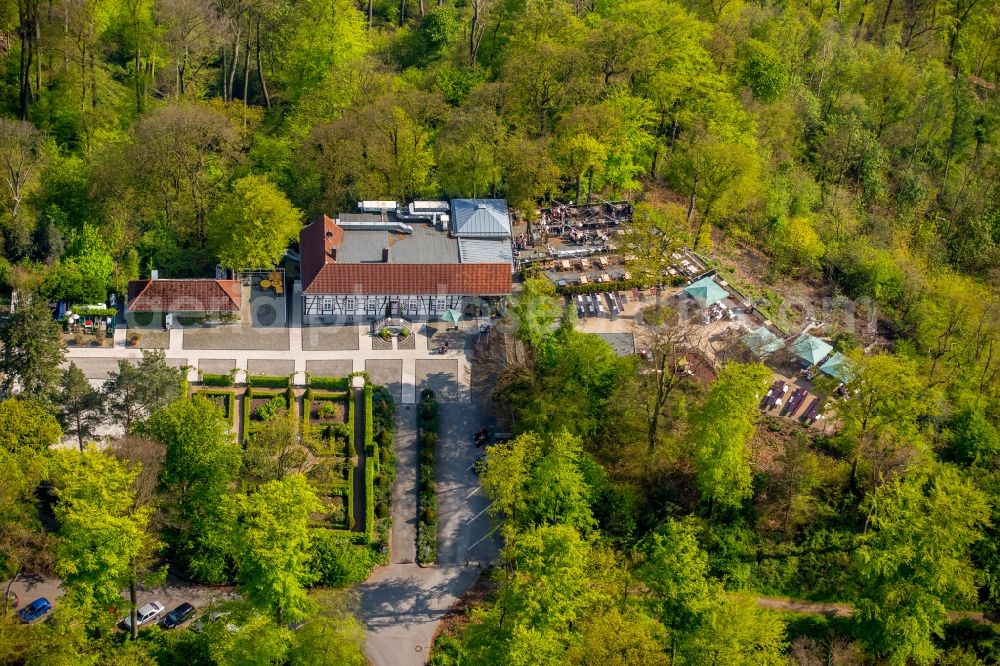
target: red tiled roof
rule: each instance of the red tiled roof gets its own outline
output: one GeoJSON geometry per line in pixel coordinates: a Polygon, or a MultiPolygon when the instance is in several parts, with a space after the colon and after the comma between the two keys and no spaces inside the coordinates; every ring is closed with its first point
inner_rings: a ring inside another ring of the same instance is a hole
{"type": "Polygon", "coordinates": [[[148,312],[238,312],[241,305],[241,283],[237,280],[193,279],[158,279],[130,281],[128,287],[128,307],[129,311],[148,312]]]}
{"type": "Polygon", "coordinates": [[[322,267],[309,282],[303,274],[304,294],[402,294],[506,295],[511,293],[511,270],[509,264],[343,264],[329,263],[322,267]]]}
{"type": "Polygon", "coordinates": [[[300,231],[301,276],[303,285],[308,285],[315,277],[325,264],[334,262],[333,257],[329,254],[329,250],[339,248],[343,238],[343,229],[336,224],[334,220],[324,214],[300,231]]]}

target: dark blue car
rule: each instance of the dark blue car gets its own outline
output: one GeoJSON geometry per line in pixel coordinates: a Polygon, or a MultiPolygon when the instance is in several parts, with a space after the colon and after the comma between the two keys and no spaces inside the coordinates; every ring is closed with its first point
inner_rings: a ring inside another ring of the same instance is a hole
{"type": "Polygon", "coordinates": [[[31,623],[39,619],[45,615],[51,610],[52,606],[50,602],[43,597],[35,600],[20,610],[19,615],[23,622],[27,623],[31,623]]]}

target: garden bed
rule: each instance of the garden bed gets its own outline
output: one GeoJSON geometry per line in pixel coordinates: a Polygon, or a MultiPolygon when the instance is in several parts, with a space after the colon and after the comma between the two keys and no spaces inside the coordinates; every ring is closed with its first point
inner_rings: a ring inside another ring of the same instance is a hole
{"type": "Polygon", "coordinates": [[[245,394],[243,404],[243,437],[244,441],[248,440],[251,434],[263,423],[277,415],[280,410],[287,410],[291,408],[291,390],[281,391],[265,391],[249,387],[245,394]]]}
{"type": "Polygon", "coordinates": [[[227,391],[221,390],[207,390],[203,389],[196,393],[206,398],[222,410],[224,416],[231,421],[233,417],[235,400],[235,392],[231,390],[227,391]]]}

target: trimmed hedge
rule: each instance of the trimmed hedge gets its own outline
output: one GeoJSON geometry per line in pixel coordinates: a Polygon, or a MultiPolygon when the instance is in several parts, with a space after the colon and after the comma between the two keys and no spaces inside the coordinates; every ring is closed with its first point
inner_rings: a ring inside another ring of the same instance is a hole
{"type": "Polygon", "coordinates": [[[256,375],[249,375],[247,378],[248,385],[253,387],[272,388],[283,388],[290,387],[290,377],[286,376],[256,375]]]}
{"type": "Polygon", "coordinates": [[[338,391],[346,391],[349,387],[349,379],[345,377],[314,377],[310,376],[307,381],[307,385],[311,388],[338,391]]]}
{"type": "Polygon", "coordinates": [[[438,405],[434,391],[425,388],[421,393],[421,397],[418,409],[418,513],[417,536],[417,563],[422,566],[432,565],[436,560],[437,534],[437,508],[435,463],[438,432],[438,405]]]}
{"type": "Polygon", "coordinates": [[[631,290],[633,288],[645,289],[641,281],[634,279],[628,280],[620,280],[608,282],[564,285],[556,287],[556,292],[561,295],[568,295],[601,293],[615,291],[631,290]]]}
{"type": "Polygon", "coordinates": [[[375,533],[374,487],[374,481],[375,471],[373,458],[367,458],[365,466],[366,521],[365,528],[369,541],[374,541],[375,533]]]}
{"type": "Polygon", "coordinates": [[[105,317],[115,317],[119,311],[115,308],[99,307],[90,307],[74,305],[67,311],[82,316],[105,317]]]}
{"type": "Polygon", "coordinates": [[[206,374],[201,374],[201,382],[203,386],[224,387],[231,387],[234,383],[232,374],[206,374]]]}
{"type": "Polygon", "coordinates": [[[203,389],[196,393],[209,399],[213,396],[219,396],[225,398],[224,415],[231,421],[233,420],[235,404],[235,391],[231,390],[207,390],[203,389]]]}
{"type": "Polygon", "coordinates": [[[351,457],[357,456],[357,448],[355,442],[355,421],[356,417],[353,398],[348,397],[346,404],[347,411],[348,437],[349,452],[351,457]]]}
{"type": "Polygon", "coordinates": [[[374,443],[373,401],[373,388],[370,384],[366,384],[364,390],[365,412],[365,441],[366,453],[374,443]]]}

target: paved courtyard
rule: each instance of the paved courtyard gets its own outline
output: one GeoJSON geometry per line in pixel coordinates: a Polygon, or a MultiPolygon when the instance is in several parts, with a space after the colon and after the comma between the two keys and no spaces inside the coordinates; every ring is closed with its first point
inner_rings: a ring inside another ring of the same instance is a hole
{"type": "Polygon", "coordinates": [[[327,377],[344,377],[353,372],[354,365],[352,359],[330,360],[308,360],[306,363],[306,372],[314,376],[327,377]]]}
{"type": "Polygon", "coordinates": [[[353,350],[359,350],[359,328],[354,325],[335,325],[333,326],[304,326],[301,330],[302,349],[306,351],[353,350]]]}
{"type": "Polygon", "coordinates": [[[186,329],[182,331],[183,339],[182,348],[186,350],[271,350],[276,351],[289,350],[289,329],[282,327],[270,328],[241,325],[227,325],[210,328],[186,329]]]}
{"type": "Polygon", "coordinates": [[[290,375],[294,372],[295,366],[294,360],[290,359],[286,360],[274,359],[249,359],[247,365],[247,369],[250,374],[259,375],[286,376],[290,375]]]}
{"type": "Polygon", "coordinates": [[[401,402],[402,380],[402,360],[388,359],[367,359],[365,362],[365,370],[369,375],[372,383],[384,386],[390,391],[397,402],[401,402]]]}

